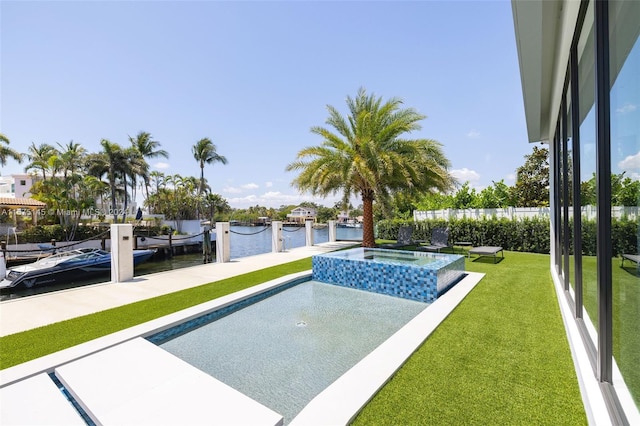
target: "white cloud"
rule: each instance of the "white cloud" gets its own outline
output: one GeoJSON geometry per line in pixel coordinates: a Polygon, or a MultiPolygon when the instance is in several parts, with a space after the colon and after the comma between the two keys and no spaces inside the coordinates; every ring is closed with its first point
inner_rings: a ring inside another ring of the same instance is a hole
{"type": "Polygon", "coordinates": [[[165,162],[158,162],[154,164],[153,167],[157,169],[164,170],[170,168],[170,164],[165,162]]]}
{"type": "Polygon", "coordinates": [[[470,131],[466,133],[466,136],[469,138],[475,139],[480,137],[480,132],[479,132],[475,129],[471,129],[470,131]]]}
{"type": "Polygon", "coordinates": [[[272,182],[268,181],[270,182],[265,182],[265,187],[268,188],[272,187],[273,186],[273,182],[272,182]]]}
{"type": "Polygon", "coordinates": [[[477,183],[480,179],[480,175],[476,171],[465,168],[459,169],[451,170],[451,174],[462,183],[468,181],[472,184],[477,183]]]}
{"type": "Polygon", "coordinates": [[[616,112],[623,114],[629,113],[634,111],[637,109],[637,105],[627,103],[621,107],[616,109],[616,112]]]}
{"type": "MultiPolygon", "coordinates": [[[[328,207],[332,206],[342,198],[338,195],[321,198],[315,197],[308,194],[288,194],[277,191],[269,191],[260,195],[252,194],[241,197],[228,198],[227,200],[230,206],[234,208],[247,208],[251,206],[259,205],[269,207],[277,208],[283,205],[297,205],[304,201],[310,201],[328,207]]],[[[354,202],[354,205],[358,205],[358,202],[354,202]]]]}
{"type": "Polygon", "coordinates": [[[507,175],[505,179],[505,183],[509,184],[511,181],[511,183],[515,183],[516,179],[516,174],[512,174],[514,173],[507,175]]]}
{"type": "Polygon", "coordinates": [[[224,187],[222,191],[226,193],[234,194],[238,194],[257,189],[259,188],[259,185],[258,185],[254,183],[247,183],[249,184],[245,184],[238,186],[232,186],[228,185],[224,187]]]}
{"type": "Polygon", "coordinates": [[[618,167],[623,170],[640,170],[640,152],[636,153],[638,154],[628,156],[623,160],[618,163],[618,167]]]}
{"type": "Polygon", "coordinates": [[[238,194],[243,192],[242,188],[235,187],[229,186],[225,186],[222,191],[225,193],[238,194]]]}

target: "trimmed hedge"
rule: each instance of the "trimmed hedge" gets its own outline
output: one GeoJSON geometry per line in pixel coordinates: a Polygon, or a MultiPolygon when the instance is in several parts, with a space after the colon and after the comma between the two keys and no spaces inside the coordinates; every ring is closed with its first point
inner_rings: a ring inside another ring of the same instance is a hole
{"type": "MultiPolygon", "coordinates": [[[[413,239],[430,241],[432,228],[449,227],[449,242],[462,241],[470,242],[474,246],[501,246],[506,250],[523,252],[540,253],[550,253],[550,223],[548,219],[542,218],[508,219],[504,218],[498,219],[494,217],[480,220],[471,219],[431,220],[416,221],[395,219],[378,221],[376,238],[388,240],[396,240],[400,226],[410,225],[414,227],[413,239]]],[[[616,257],[622,253],[636,253],[638,245],[638,223],[627,219],[618,219],[612,218],[612,234],[613,253],[616,257]]],[[[583,255],[596,255],[597,246],[596,239],[596,221],[582,221],[583,255]]]]}

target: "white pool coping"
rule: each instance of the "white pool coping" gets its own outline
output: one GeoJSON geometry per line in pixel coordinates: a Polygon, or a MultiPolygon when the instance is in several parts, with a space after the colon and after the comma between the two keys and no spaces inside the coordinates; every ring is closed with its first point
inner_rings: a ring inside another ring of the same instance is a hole
{"type": "Polygon", "coordinates": [[[70,426],[79,425],[86,426],[86,423],[79,414],[66,399],[46,373],[42,373],[0,389],[0,401],[2,402],[0,412],[0,425],[49,425],[70,426]]]}
{"type": "MultiPolygon", "coordinates": [[[[467,272],[467,276],[391,337],[311,401],[291,423],[292,425],[309,424],[347,424],[403,364],[406,360],[467,295],[485,274],[467,272]]],[[[69,371],[75,369],[74,364],[82,365],[95,354],[120,345],[115,353],[129,353],[108,368],[103,367],[106,376],[126,369],[127,358],[135,359],[137,347],[135,343],[124,344],[139,338],[143,338],[216,310],[298,279],[311,277],[311,271],[305,271],[276,279],[121,331],[0,371],[0,396],[17,384],[44,373],[69,371]]],[[[119,377],[119,386],[125,388],[136,381],[134,372],[130,370],[130,374],[119,377]]],[[[208,423],[224,424],[223,418],[217,419],[213,409],[206,417],[208,423]]],[[[186,413],[183,420],[191,420],[185,410],[173,402],[174,411],[186,413]]],[[[156,401],[159,409],[169,405],[163,397],[156,401]]],[[[267,412],[263,417],[267,423],[273,417],[267,412]]],[[[147,409],[151,409],[153,400],[149,400],[147,409]]],[[[0,402],[5,405],[4,397],[0,402]]],[[[30,404],[27,399],[23,404],[30,404]]]]}
{"type": "Polygon", "coordinates": [[[142,338],[137,338],[57,368],[55,374],[96,424],[109,425],[191,425],[208,423],[226,425],[278,426],[283,424],[283,416],[164,350],[142,338]]]}

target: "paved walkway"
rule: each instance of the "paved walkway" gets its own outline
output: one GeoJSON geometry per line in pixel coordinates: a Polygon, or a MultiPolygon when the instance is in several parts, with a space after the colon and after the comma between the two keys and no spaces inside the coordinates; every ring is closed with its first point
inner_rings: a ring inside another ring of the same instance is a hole
{"type": "Polygon", "coordinates": [[[350,246],[357,243],[340,241],[296,248],[278,253],[269,253],[237,259],[227,263],[214,263],[135,277],[132,281],[120,283],[107,282],[88,286],[0,302],[0,336],[8,335],[57,322],[120,306],[235,276],[273,266],[282,264],[350,246]]]}

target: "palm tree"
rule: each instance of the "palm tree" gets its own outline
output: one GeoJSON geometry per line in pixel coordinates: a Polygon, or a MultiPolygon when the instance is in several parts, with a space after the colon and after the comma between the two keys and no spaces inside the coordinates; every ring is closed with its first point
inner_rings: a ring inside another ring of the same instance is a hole
{"type": "Polygon", "coordinates": [[[230,207],[226,199],[225,199],[218,194],[208,193],[204,200],[205,207],[208,211],[211,224],[213,224],[215,217],[215,213],[218,212],[222,213],[230,210],[230,207]]]}
{"type": "MultiPolygon", "coordinates": [[[[196,143],[192,148],[194,159],[199,162],[200,168],[201,169],[199,190],[197,195],[201,196],[204,189],[204,165],[219,162],[223,164],[227,164],[227,158],[218,154],[216,145],[208,138],[203,138],[196,143]]],[[[199,218],[199,205],[197,208],[197,218],[199,218]]]]}
{"type": "Polygon", "coordinates": [[[86,149],[78,143],[74,143],[72,139],[70,142],[64,145],[58,144],[61,149],[59,157],[64,178],[66,178],[69,173],[74,174],[82,168],[86,154],[86,149]]]}
{"type": "Polygon", "coordinates": [[[130,177],[131,186],[134,193],[136,184],[135,180],[137,176],[142,176],[145,181],[148,181],[148,165],[138,150],[134,147],[130,147],[122,150],[125,162],[122,164],[121,175],[123,181],[124,195],[124,202],[122,216],[123,214],[122,223],[126,222],[126,216],[128,204],[127,178],[130,177]]]}
{"type": "Polygon", "coordinates": [[[39,170],[42,174],[43,180],[46,180],[46,173],[55,162],[55,157],[59,152],[51,145],[44,143],[37,146],[33,141],[28,149],[27,156],[30,162],[25,167],[25,171],[33,170],[39,170]]]}
{"type": "Polygon", "coordinates": [[[6,165],[6,160],[10,157],[14,159],[19,163],[23,162],[22,161],[22,154],[12,149],[8,146],[10,142],[7,136],[1,133],[0,134],[0,166],[6,165]]]}
{"type": "Polygon", "coordinates": [[[367,93],[362,87],[355,98],[347,97],[348,114],[345,118],[333,107],[328,104],[329,117],[326,122],[335,132],[322,127],[312,127],[311,132],[324,138],[321,145],[302,149],[297,155],[296,160],[287,166],[288,171],[300,170],[300,175],[291,183],[303,191],[309,191],[314,195],[325,196],[342,191],[344,202],[348,201],[352,195],[359,194],[363,205],[363,247],[374,247],[373,204],[374,200],[386,207],[395,193],[404,193],[412,196],[436,190],[445,191],[452,189],[457,182],[448,172],[449,162],[443,153],[440,143],[429,139],[404,139],[403,135],[421,128],[418,122],[426,117],[411,108],[401,109],[402,99],[392,98],[386,102],[367,93]]]}
{"type": "MultiPolygon", "coordinates": [[[[160,149],[160,142],[153,140],[151,134],[147,132],[142,131],[137,134],[135,138],[129,136],[129,140],[134,148],[139,152],[143,159],[161,157],[169,159],[169,155],[167,151],[160,149]]],[[[146,199],[149,195],[149,175],[142,177],[145,185],[146,199]]],[[[134,187],[136,184],[136,177],[134,177],[134,187]]]]}
{"type": "Polygon", "coordinates": [[[89,155],[87,160],[88,170],[91,175],[98,177],[106,175],[111,194],[111,208],[115,224],[117,222],[116,195],[118,187],[117,188],[118,179],[123,177],[127,159],[124,151],[121,146],[106,139],[102,139],[100,143],[104,151],[98,153],[89,155]]]}

